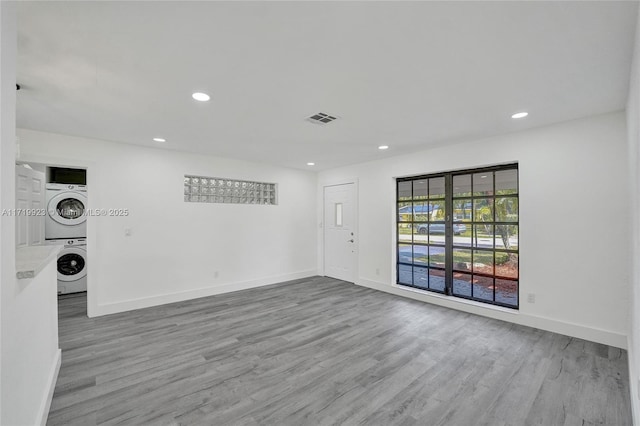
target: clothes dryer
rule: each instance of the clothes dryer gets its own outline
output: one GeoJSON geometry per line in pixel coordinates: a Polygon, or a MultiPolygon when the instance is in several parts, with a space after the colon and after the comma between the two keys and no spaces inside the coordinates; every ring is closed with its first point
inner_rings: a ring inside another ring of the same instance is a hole
{"type": "Polygon", "coordinates": [[[45,239],[49,240],[54,239],[69,239],[86,238],[86,218],[87,190],[85,185],[78,185],[56,184],[50,183],[46,185],[46,198],[47,212],[45,220],[45,239]]]}

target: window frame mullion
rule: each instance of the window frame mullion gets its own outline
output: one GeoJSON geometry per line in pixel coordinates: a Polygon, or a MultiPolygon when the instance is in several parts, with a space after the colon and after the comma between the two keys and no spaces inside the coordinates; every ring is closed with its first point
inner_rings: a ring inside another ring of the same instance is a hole
{"type": "Polygon", "coordinates": [[[452,174],[448,172],[445,176],[445,295],[453,295],[453,222],[452,218],[453,204],[453,195],[452,174]]]}

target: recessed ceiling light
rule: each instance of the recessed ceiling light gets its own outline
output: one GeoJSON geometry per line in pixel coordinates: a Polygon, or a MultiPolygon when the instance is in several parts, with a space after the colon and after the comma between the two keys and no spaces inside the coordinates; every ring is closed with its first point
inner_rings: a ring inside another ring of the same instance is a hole
{"type": "Polygon", "coordinates": [[[483,179],[487,178],[487,175],[481,175],[480,177],[483,179]]]}
{"type": "Polygon", "coordinates": [[[377,148],[380,150],[385,150],[389,148],[390,147],[386,145],[382,145],[377,148]]]}
{"type": "Polygon", "coordinates": [[[200,92],[196,92],[192,94],[193,99],[194,99],[198,101],[205,102],[210,100],[210,96],[208,94],[200,92]]]}
{"type": "Polygon", "coordinates": [[[157,137],[152,139],[154,140],[153,141],[162,143],[167,141],[165,140],[167,139],[157,137]]]}
{"type": "Polygon", "coordinates": [[[511,118],[516,119],[523,118],[527,116],[528,116],[528,112],[519,112],[512,115],[511,118]]]}
{"type": "Polygon", "coordinates": [[[313,162],[308,162],[307,165],[309,166],[313,166],[316,164],[313,162]]]}

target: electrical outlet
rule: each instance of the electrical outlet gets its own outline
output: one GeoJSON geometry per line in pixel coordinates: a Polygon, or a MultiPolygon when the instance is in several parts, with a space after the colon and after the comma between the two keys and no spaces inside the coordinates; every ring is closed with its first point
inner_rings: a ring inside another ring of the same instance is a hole
{"type": "Polygon", "coordinates": [[[532,304],[535,303],[536,297],[537,296],[533,293],[529,293],[527,296],[527,302],[532,304]]]}
{"type": "Polygon", "coordinates": [[[380,269],[378,268],[377,267],[375,271],[376,275],[380,275],[380,269]]]}
{"type": "Polygon", "coordinates": [[[219,276],[219,271],[215,271],[214,274],[214,278],[218,278],[219,276]]]}

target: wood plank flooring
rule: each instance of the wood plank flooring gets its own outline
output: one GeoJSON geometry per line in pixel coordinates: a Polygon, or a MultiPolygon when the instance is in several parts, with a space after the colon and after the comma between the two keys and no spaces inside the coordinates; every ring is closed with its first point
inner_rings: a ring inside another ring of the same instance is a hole
{"type": "Polygon", "coordinates": [[[417,425],[631,425],[626,351],[577,339],[434,306],[323,277],[312,278],[93,319],[86,318],[86,299],[83,295],[60,298],[60,337],[62,364],[47,425],[417,425]]]}

